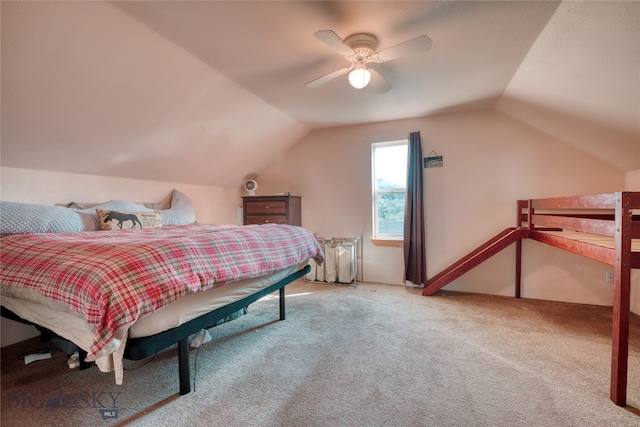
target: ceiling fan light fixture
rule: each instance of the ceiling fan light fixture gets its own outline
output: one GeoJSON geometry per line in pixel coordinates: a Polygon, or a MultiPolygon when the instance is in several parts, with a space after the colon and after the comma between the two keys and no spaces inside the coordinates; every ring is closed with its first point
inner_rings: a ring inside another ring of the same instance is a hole
{"type": "Polygon", "coordinates": [[[360,64],[349,73],[349,81],[352,86],[357,89],[362,89],[367,86],[371,78],[371,74],[369,70],[367,70],[364,64],[360,64]]]}

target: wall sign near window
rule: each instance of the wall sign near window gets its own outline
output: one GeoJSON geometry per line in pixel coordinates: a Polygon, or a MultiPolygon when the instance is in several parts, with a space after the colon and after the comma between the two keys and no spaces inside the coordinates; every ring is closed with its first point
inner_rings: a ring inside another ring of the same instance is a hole
{"type": "Polygon", "coordinates": [[[439,155],[435,151],[431,151],[428,156],[423,159],[424,163],[424,168],[439,167],[443,167],[443,156],[439,155]]]}

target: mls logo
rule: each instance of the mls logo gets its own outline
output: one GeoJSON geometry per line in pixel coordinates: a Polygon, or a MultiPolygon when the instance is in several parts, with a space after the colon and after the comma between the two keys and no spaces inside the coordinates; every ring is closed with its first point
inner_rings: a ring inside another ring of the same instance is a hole
{"type": "Polygon", "coordinates": [[[112,408],[108,409],[99,409],[99,412],[103,419],[114,419],[118,418],[118,409],[116,408],[112,408]]]}

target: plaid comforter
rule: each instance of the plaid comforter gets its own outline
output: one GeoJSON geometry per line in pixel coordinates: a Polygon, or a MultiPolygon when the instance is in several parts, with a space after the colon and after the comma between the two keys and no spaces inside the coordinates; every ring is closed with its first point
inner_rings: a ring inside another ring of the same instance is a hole
{"type": "Polygon", "coordinates": [[[11,235],[0,239],[0,287],[1,295],[44,303],[51,301],[59,308],[61,303],[68,309],[81,314],[96,330],[93,344],[89,351],[87,360],[93,360],[114,351],[112,343],[117,330],[125,330],[140,317],[156,310],[185,295],[221,286],[230,282],[259,277],[300,263],[312,258],[322,262],[322,252],[314,236],[308,231],[299,227],[276,224],[255,226],[214,226],[210,225],[168,226],[160,228],[72,233],[11,235]]]}

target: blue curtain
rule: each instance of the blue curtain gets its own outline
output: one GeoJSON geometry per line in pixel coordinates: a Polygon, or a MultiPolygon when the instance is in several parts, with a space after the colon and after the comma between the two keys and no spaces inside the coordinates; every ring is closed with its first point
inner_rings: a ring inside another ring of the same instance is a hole
{"type": "Polygon", "coordinates": [[[423,160],[420,132],[410,132],[408,148],[407,173],[407,191],[405,203],[404,234],[404,260],[405,264],[404,283],[409,281],[416,286],[424,286],[427,280],[426,263],[426,254],[424,220],[423,160]]]}

